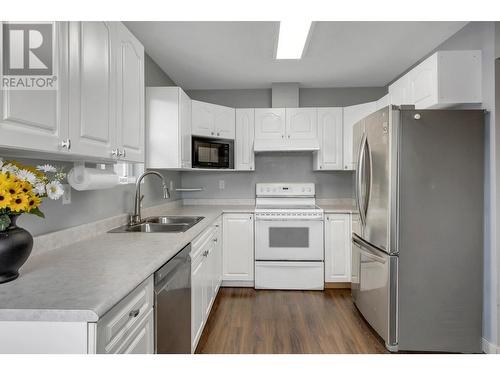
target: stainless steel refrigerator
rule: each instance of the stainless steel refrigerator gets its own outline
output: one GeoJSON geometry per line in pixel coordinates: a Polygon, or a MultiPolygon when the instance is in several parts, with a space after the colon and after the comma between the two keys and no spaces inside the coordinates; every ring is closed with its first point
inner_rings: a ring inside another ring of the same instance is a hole
{"type": "Polygon", "coordinates": [[[355,304],[366,320],[382,338],[390,351],[481,352],[483,271],[484,110],[415,110],[410,108],[389,106],[370,115],[354,126],[353,149],[357,160],[355,178],[356,199],[362,230],[352,236],[352,295],[355,304]]]}

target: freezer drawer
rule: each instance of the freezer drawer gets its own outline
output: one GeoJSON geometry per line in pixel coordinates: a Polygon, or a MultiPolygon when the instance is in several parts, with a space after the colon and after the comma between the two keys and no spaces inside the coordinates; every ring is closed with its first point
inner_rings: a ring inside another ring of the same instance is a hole
{"type": "Polygon", "coordinates": [[[305,262],[283,261],[279,262],[269,261],[257,261],[255,264],[255,289],[282,289],[305,290],[324,290],[324,262],[305,262]]]}
{"type": "Polygon", "coordinates": [[[389,350],[397,350],[397,279],[398,257],[389,255],[386,253],[378,250],[365,242],[357,236],[353,234],[353,262],[358,268],[358,279],[352,286],[353,299],[355,304],[364,317],[372,327],[384,340],[389,350]]]}

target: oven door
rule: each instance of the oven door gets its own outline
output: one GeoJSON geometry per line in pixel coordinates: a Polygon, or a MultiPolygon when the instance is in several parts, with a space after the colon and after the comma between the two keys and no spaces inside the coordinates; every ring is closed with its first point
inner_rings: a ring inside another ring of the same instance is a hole
{"type": "Polygon", "coordinates": [[[319,220],[262,220],[258,219],[256,222],[255,241],[255,260],[283,260],[306,261],[310,260],[317,261],[324,261],[323,234],[323,221],[319,220]]]}

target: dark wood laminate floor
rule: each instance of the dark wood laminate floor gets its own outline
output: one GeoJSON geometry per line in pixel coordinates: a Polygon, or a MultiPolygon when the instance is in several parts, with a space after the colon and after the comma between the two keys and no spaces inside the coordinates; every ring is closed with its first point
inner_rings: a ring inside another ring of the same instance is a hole
{"type": "Polygon", "coordinates": [[[383,342],[363,319],[351,301],[350,290],[329,289],[324,291],[257,291],[251,288],[221,288],[195,353],[267,353],[271,354],[328,353],[332,354],[365,353],[386,353],[383,342]]]}

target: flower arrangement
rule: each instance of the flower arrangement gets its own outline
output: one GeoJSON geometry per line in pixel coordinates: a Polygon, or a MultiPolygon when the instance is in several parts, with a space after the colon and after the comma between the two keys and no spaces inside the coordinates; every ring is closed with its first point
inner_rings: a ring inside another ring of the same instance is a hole
{"type": "Polygon", "coordinates": [[[24,213],[34,214],[40,217],[45,217],[39,208],[43,198],[47,197],[51,199],[56,200],[62,196],[64,191],[61,182],[67,176],[62,170],[48,164],[35,167],[27,166],[22,165],[14,161],[3,161],[0,157],[0,232],[5,231],[9,226],[11,222],[10,215],[18,215],[24,213]]]}

